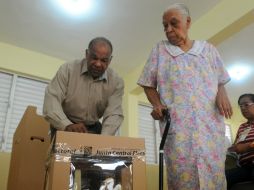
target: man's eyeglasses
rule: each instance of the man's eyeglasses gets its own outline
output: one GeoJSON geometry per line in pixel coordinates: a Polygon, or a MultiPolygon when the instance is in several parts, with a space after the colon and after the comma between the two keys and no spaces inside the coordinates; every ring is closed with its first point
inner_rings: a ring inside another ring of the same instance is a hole
{"type": "Polygon", "coordinates": [[[242,110],[242,108],[247,108],[253,105],[254,105],[254,103],[250,102],[248,103],[239,104],[239,106],[242,110]]]}

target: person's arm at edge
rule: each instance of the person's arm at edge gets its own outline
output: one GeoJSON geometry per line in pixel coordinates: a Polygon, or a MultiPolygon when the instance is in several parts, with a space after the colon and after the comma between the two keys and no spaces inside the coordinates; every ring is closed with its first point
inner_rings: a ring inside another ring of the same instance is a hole
{"type": "Polygon", "coordinates": [[[63,101],[66,93],[67,87],[67,78],[66,80],[67,74],[67,65],[62,65],[58,71],[57,70],[56,76],[55,76],[47,87],[45,91],[45,95],[43,109],[43,114],[45,118],[55,129],[60,130],[65,130],[65,128],[69,125],[73,124],[67,117],[64,112],[61,104],[62,104],[63,101]]]}
{"type": "Polygon", "coordinates": [[[242,125],[238,128],[235,140],[232,146],[227,149],[230,151],[235,152],[239,154],[240,154],[250,151],[254,151],[254,141],[252,142],[242,143],[238,143],[239,133],[239,129],[240,129],[242,125]]]}
{"type": "Polygon", "coordinates": [[[114,92],[110,97],[108,101],[108,105],[103,115],[102,127],[102,131],[101,134],[106,135],[115,135],[115,134],[121,125],[123,121],[124,117],[123,114],[122,103],[124,91],[124,83],[122,79],[120,78],[119,78],[114,92]]]}
{"type": "Polygon", "coordinates": [[[254,142],[250,142],[246,143],[241,143],[232,145],[229,149],[231,151],[233,151],[239,154],[245,153],[251,151],[253,151],[254,149],[254,142]]]}

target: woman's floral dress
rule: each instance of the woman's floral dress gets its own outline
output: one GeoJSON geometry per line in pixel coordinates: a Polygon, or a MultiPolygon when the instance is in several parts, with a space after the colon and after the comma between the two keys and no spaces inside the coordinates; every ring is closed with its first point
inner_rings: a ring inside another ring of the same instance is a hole
{"type": "MultiPolygon", "coordinates": [[[[215,47],[205,41],[194,41],[193,47],[187,52],[183,52],[179,47],[171,45],[168,41],[161,41],[154,47],[139,79],[138,84],[142,86],[156,87],[159,93],[161,100],[170,109],[171,123],[164,151],[164,155],[167,166],[168,184],[168,190],[222,190],[226,189],[226,182],[224,174],[225,150],[225,127],[223,117],[220,115],[215,103],[218,85],[227,83],[230,78],[215,47]]],[[[165,128],[161,126],[161,134],[165,128]]]]}

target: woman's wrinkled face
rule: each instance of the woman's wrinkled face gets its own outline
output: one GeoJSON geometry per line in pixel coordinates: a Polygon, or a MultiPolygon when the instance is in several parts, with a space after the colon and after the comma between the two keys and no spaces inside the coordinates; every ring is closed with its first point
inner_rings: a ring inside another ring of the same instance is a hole
{"type": "Polygon", "coordinates": [[[246,96],[246,97],[241,98],[239,102],[239,106],[241,110],[242,115],[247,119],[250,120],[254,120],[254,103],[251,99],[251,98],[246,96]]]}
{"type": "Polygon", "coordinates": [[[163,18],[163,23],[164,31],[169,42],[173,45],[179,46],[185,43],[186,40],[188,35],[188,30],[190,27],[191,20],[190,17],[187,17],[187,18],[180,13],[179,10],[173,9],[164,13],[163,18]]]}
{"type": "Polygon", "coordinates": [[[109,46],[107,44],[103,43],[99,43],[94,45],[93,49],[89,50],[86,51],[87,66],[88,72],[94,77],[92,78],[97,78],[103,75],[103,74],[107,68],[110,63],[112,58],[111,54],[111,50],[109,46]]]}

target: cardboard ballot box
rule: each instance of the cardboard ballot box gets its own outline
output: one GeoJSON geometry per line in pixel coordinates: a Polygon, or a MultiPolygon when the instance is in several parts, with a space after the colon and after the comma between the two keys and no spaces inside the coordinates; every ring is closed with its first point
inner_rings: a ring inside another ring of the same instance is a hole
{"type": "Polygon", "coordinates": [[[28,106],[15,132],[13,137],[13,141],[11,157],[9,173],[8,180],[8,190],[18,190],[16,189],[25,190],[43,190],[44,183],[45,179],[45,161],[47,154],[48,148],[50,144],[50,139],[48,134],[49,130],[49,125],[42,116],[36,114],[36,107],[28,106]]]}
{"type": "Polygon", "coordinates": [[[87,189],[92,190],[102,190],[106,189],[111,190],[117,189],[126,190],[146,190],[145,153],[145,146],[144,139],[123,137],[97,135],[93,134],[77,133],[58,131],[56,134],[54,146],[51,156],[48,170],[46,190],[69,190],[67,189],[76,190],[83,190],[87,189]]]}

